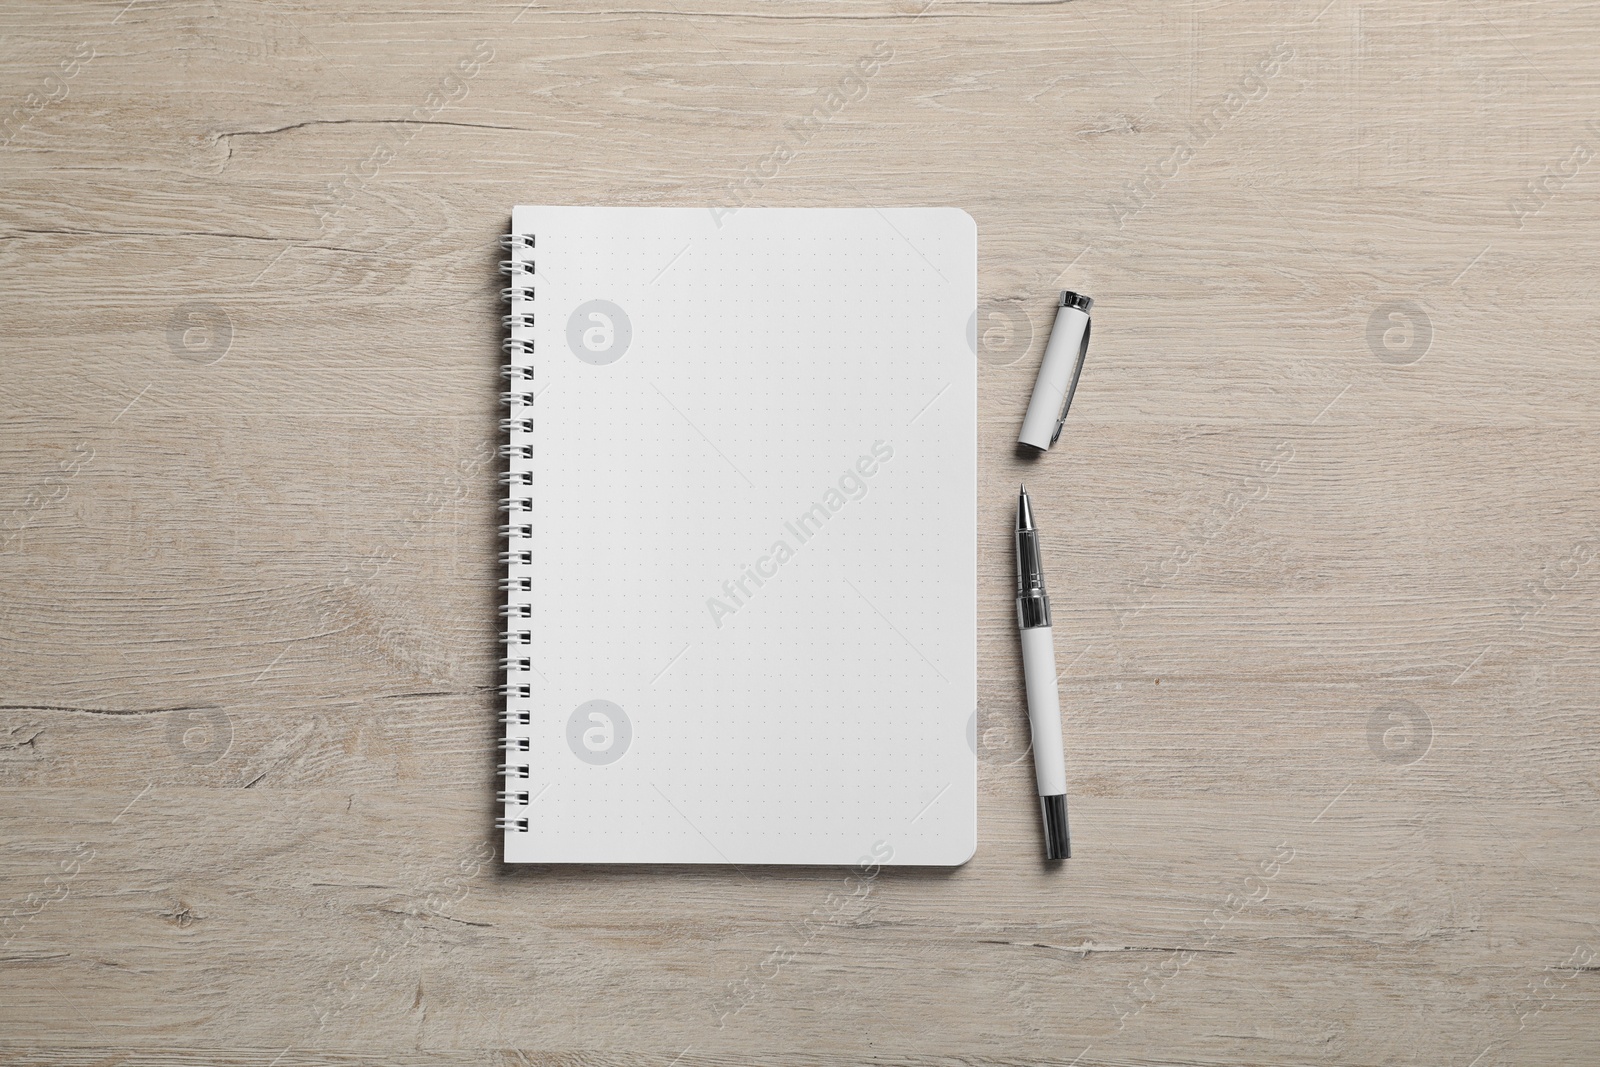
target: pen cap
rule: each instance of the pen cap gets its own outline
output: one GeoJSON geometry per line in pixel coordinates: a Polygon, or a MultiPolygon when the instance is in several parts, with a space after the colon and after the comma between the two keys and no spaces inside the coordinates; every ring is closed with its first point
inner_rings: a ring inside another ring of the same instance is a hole
{"type": "Polygon", "coordinates": [[[1063,291],[1032,395],[1018,440],[1023,444],[1045,452],[1059,435],[1079,379],[1089,339],[1091,298],[1068,291],[1063,291]]]}

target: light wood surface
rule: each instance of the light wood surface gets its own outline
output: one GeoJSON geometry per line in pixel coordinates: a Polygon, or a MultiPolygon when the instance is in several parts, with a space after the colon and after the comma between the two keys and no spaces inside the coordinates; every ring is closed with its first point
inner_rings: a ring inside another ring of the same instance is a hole
{"type": "Polygon", "coordinates": [[[337,5],[117,1],[7,4],[0,19],[0,917],[0,1062],[20,1064],[1473,1064],[1600,1062],[1600,723],[1600,503],[1595,339],[1600,179],[1595,5],[1332,1],[1151,4],[670,0],[626,9],[535,3],[337,5]],[[980,849],[955,872],[886,871],[862,886],[833,869],[505,869],[492,854],[496,544],[497,236],[515,202],[724,206],[956,204],[980,225],[980,849]],[[1040,853],[1012,610],[1007,522],[1019,478],[1035,493],[1056,595],[1076,859],[1052,871],[1040,853]],[[1094,339],[1071,423],[1056,452],[1024,463],[1013,444],[1058,287],[1096,297],[1094,339]],[[859,58],[889,55],[862,83],[845,81],[859,58]],[[797,147],[776,173],[760,162],[781,142],[797,147]]]}

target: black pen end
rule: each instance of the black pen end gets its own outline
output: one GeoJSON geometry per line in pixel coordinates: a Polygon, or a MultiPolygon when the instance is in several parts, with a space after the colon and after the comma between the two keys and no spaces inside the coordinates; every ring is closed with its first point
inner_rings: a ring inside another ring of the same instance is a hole
{"type": "Polygon", "coordinates": [[[1071,855],[1069,826],[1065,793],[1060,795],[1044,796],[1040,798],[1045,840],[1046,859],[1050,861],[1067,860],[1071,855]]]}

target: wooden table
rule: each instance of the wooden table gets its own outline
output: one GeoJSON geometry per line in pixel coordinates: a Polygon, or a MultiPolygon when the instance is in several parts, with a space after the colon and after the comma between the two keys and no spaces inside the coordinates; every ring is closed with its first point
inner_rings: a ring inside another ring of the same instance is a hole
{"type": "Polygon", "coordinates": [[[113,1],[11,4],[0,11],[0,275],[0,945],[0,1064],[276,1064],[1574,1064],[1600,1062],[1600,817],[1596,303],[1598,164],[1594,7],[1402,2],[1170,4],[666,0],[625,10],[537,3],[339,5],[113,1]],[[884,870],[863,895],[832,869],[505,869],[495,856],[497,236],[515,202],[689,205],[961,205],[980,225],[980,849],[959,871],[884,870]],[[1011,602],[1010,505],[1020,476],[1033,490],[1053,565],[1077,856],[1061,870],[1042,865],[1011,602]],[[1048,458],[1027,465],[1012,444],[1060,287],[1096,297],[1094,342],[1067,434],[1048,458]]]}

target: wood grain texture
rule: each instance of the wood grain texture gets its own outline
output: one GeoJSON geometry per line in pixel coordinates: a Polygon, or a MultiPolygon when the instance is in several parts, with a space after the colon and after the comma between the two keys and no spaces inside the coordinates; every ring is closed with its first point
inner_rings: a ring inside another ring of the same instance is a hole
{"type": "Polygon", "coordinates": [[[0,8],[0,728],[0,1064],[311,1064],[1580,1064],[1600,1061],[1600,717],[1600,482],[1596,288],[1600,267],[1595,6],[1429,0],[1169,4],[667,0],[639,7],[110,1],[0,8]],[[494,241],[515,202],[691,205],[960,205],[980,224],[980,849],[956,872],[884,871],[861,889],[829,869],[507,869],[491,856],[497,491],[492,478],[499,335],[494,241]],[[1056,592],[1076,858],[1059,871],[1042,866],[1010,595],[1009,504],[1020,477],[1035,494],[1056,592]],[[1059,287],[1095,295],[1095,338],[1068,432],[1052,455],[1026,463],[1012,445],[1059,287]],[[756,164],[843,85],[844,100],[774,175],[756,164]],[[843,83],[858,57],[891,53],[863,87],[843,83]]]}

